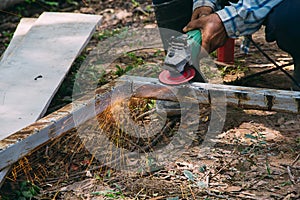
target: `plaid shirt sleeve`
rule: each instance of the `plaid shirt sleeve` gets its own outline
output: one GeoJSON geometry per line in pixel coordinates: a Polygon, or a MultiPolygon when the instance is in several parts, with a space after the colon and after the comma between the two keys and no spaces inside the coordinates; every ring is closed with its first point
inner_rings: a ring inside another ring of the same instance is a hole
{"type": "Polygon", "coordinates": [[[216,8],[216,1],[218,0],[194,0],[193,3],[193,10],[194,10],[199,7],[206,6],[208,6],[214,9],[213,10],[217,9],[216,8]]]}
{"type": "MultiPolygon", "coordinates": [[[[224,8],[215,12],[218,14],[222,21],[226,30],[228,36],[232,38],[236,38],[240,36],[249,35],[257,31],[261,26],[265,18],[272,8],[281,2],[283,0],[239,0],[236,4],[232,3],[224,8]]],[[[216,9],[217,5],[216,0],[194,0],[194,9],[204,5],[209,6],[216,9]]]]}

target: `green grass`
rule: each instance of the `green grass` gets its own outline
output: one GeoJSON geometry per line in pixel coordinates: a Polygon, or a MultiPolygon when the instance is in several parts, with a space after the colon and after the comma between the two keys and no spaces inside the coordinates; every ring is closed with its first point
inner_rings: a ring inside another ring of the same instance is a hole
{"type": "Polygon", "coordinates": [[[9,41],[4,44],[6,48],[7,47],[9,46],[9,42],[10,42],[12,38],[14,33],[9,31],[3,31],[1,34],[5,37],[9,38],[8,39],[8,40],[9,41]]]}
{"type": "Polygon", "coordinates": [[[5,194],[1,194],[1,191],[0,194],[3,200],[8,200],[12,199],[17,200],[27,200],[32,199],[37,196],[40,192],[41,189],[39,187],[32,183],[28,181],[24,181],[20,183],[17,188],[13,188],[12,191],[12,193],[8,195],[5,194]]]}
{"type": "Polygon", "coordinates": [[[123,28],[116,28],[111,30],[107,29],[106,29],[94,34],[94,37],[100,41],[104,40],[111,37],[115,36],[129,29],[125,27],[123,28]]]}
{"type": "MultiPolygon", "coordinates": [[[[59,1],[57,0],[25,0],[25,1],[27,4],[40,3],[53,7],[59,7],[59,1]]],[[[66,2],[71,5],[75,5],[77,6],[78,4],[79,3],[74,0],[67,0],[66,2]]]]}
{"type": "Polygon", "coordinates": [[[128,58],[129,60],[128,64],[124,67],[122,67],[119,65],[115,65],[116,69],[117,70],[113,73],[119,77],[134,69],[144,64],[144,59],[142,57],[138,56],[137,56],[135,52],[129,52],[124,54],[124,58],[128,58]]]}
{"type": "Polygon", "coordinates": [[[131,0],[133,7],[139,7],[140,5],[140,3],[135,0],[131,0]]]}
{"type": "Polygon", "coordinates": [[[116,71],[113,73],[119,77],[125,74],[134,68],[132,65],[129,65],[124,68],[123,68],[119,65],[114,66],[116,67],[116,71]]]}
{"type": "Polygon", "coordinates": [[[97,191],[92,193],[92,195],[98,196],[102,195],[100,196],[108,197],[110,199],[124,199],[125,197],[122,193],[121,191],[107,190],[103,190],[105,191],[97,191]]]}

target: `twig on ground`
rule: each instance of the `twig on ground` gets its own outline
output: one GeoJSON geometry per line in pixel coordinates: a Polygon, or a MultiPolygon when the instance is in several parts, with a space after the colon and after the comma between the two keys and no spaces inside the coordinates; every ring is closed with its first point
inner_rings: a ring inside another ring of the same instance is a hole
{"type": "Polygon", "coordinates": [[[293,166],[297,163],[300,158],[300,154],[298,154],[298,155],[291,165],[292,166],[293,166]]]}
{"type": "Polygon", "coordinates": [[[285,164],[281,164],[282,168],[283,166],[285,170],[287,167],[290,167],[291,169],[300,170],[300,166],[293,166],[285,164]]]}
{"type": "Polygon", "coordinates": [[[195,194],[194,193],[190,185],[188,186],[192,195],[194,200],[196,200],[195,194]]]}
{"type": "Polygon", "coordinates": [[[204,191],[209,195],[215,197],[223,199],[228,199],[228,197],[224,195],[218,195],[209,191],[209,190],[204,191]]]}
{"type": "Polygon", "coordinates": [[[243,194],[242,195],[246,195],[245,196],[241,196],[241,195],[242,194],[237,195],[233,195],[235,194],[231,193],[228,195],[234,197],[234,199],[242,199],[249,200],[250,199],[255,200],[259,200],[262,198],[260,197],[255,197],[243,194]]]}
{"type": "Polygon", "coordinates": [[[138,199],[139,194],[146,188],[143,188],[136,194],[134,199],[138,199]]]}
{"type": "MultiPolygon", "coordinates": [[[[220,169],[214,174],[210,177],[210,179],[214,178],[214,177],[220,173],[220,172],[229,167],[231,163],[233,163],[234,160],[236,160],[236,158],[232,158],[230,162],[226,162],[228,163],[222,167],[220,168],[222,169],[220,169]]],[[[205,177],[207,176],[206,174],[205,177]]]]}
{"type": "Polygon", "coordinates": [[[209,179],[210,181],[209,172],[206,177],[206,178],[205,182],[207,187],[209,187],[209,179]]]}
{"type": "Polygon", "coordinates": [[[295,183],[295,178],[292,174],[290,168],[290,166],[287,166],[287,170],[289,177],[289,178],[291,182],[291,183],[295,185],[296,181],[295,183]]]}
{"type": "Polygon", "coordinates": [[[143,113],[136,118],[136,120],[140,120],[142,118],[155,112],[155,109],[152,109],[148,111],[143,113]]]}
{"type": "Polygon", "coordinates": [[[165,199],[167,197],[163,196],[158,196],[160,197],[156,197],[149,199],[152,200],[156,200],[165,199]]]}

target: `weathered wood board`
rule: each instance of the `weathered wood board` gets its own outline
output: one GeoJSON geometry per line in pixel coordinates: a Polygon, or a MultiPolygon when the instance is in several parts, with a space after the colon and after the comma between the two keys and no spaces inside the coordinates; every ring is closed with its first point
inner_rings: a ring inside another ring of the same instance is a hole
{"type": "Polygon", "coordinates": [[[2,60],[6,60],[8,56],[10,56],[18,46],[19,45],[20,45],[23,39],[34,23],[37,19],[35,18],[22,18],[19,23],[13,35],[13,37],[5,51],[1,56],[0,61],[1,62],[2,60]]]}
{"type": "MultiPolygon", "coordinates": [[[[226,104],[242,107],[297,113],[300,113],[298,100],[300,97],[300,92],[265,89],[223,85],[204,83],[195,83],[177,86],[167,86],[160,83],[157,79],[153,78],[137,77],[127,76],[103,86],[93,93],[78,100],[47,116],[5,139],[0,142],[0,170],[12,164],[38,147],[62,135],[73,128],[82,124],[102,112],[117,99],[123,96],[118,94],[124,94],[128,97],[152,98],[176,101],[181,95],[173,93],[177,90],[192,90],[196,95],[197,101],[200,103],[208,104],[212,101],[211,97],[211,92],[217,92],[224,93],[226,104]]],[[[182,101],[185,101],[185,97],[182,97],[182,101]]]]}
{"type": "Polygon", "coordinates": [[[65,76],[76,57],[79,55],[89,40],[98,23],[100,24],[101,16],[71,13],[58,13],[44,12],[36,21],[13,52],[4,57],[0,65],[0,141],[13,133],[31,124],[42,116],[46,110],[52,98],[62,82],[65,76]]]}
{"type": "MultiPolygon", "coordinates": [[[[6,60],[8,56],[10,56],[13,52],[21,43],[24,37],[30,29],[36,20],[36,18],[22,18],[15,31],[13,37],[10,42],[9,46],[7,47],[5,51],[2,55],[0,59],[0,64],[2,60],[6,60]]],[[[8,166],[8,167],[0,171],[0,188],[1,186],[3,181],[6,176],[10,171],[10,166],[8,166]]]]}

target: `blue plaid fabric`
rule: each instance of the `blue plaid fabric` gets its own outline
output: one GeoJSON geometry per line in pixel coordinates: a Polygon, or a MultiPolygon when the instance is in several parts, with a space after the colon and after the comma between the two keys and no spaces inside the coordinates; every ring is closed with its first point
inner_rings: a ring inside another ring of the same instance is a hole
{"type": "Polygon", "coordinates": [[[278,4],[284,0],[240,0],[236,3],[230,3],[230,5],[223,8],[225,9],[220,9],[218,5],[218,0],[194,0],[193,9],[195,9],[201,6],[208,6],[213,8],[222,20],[228,36],[231,38],[235,38],[246,35],[250,35],[258,30],[261,26],[265,18],[270,11],[274,7],[278,4]]]}

